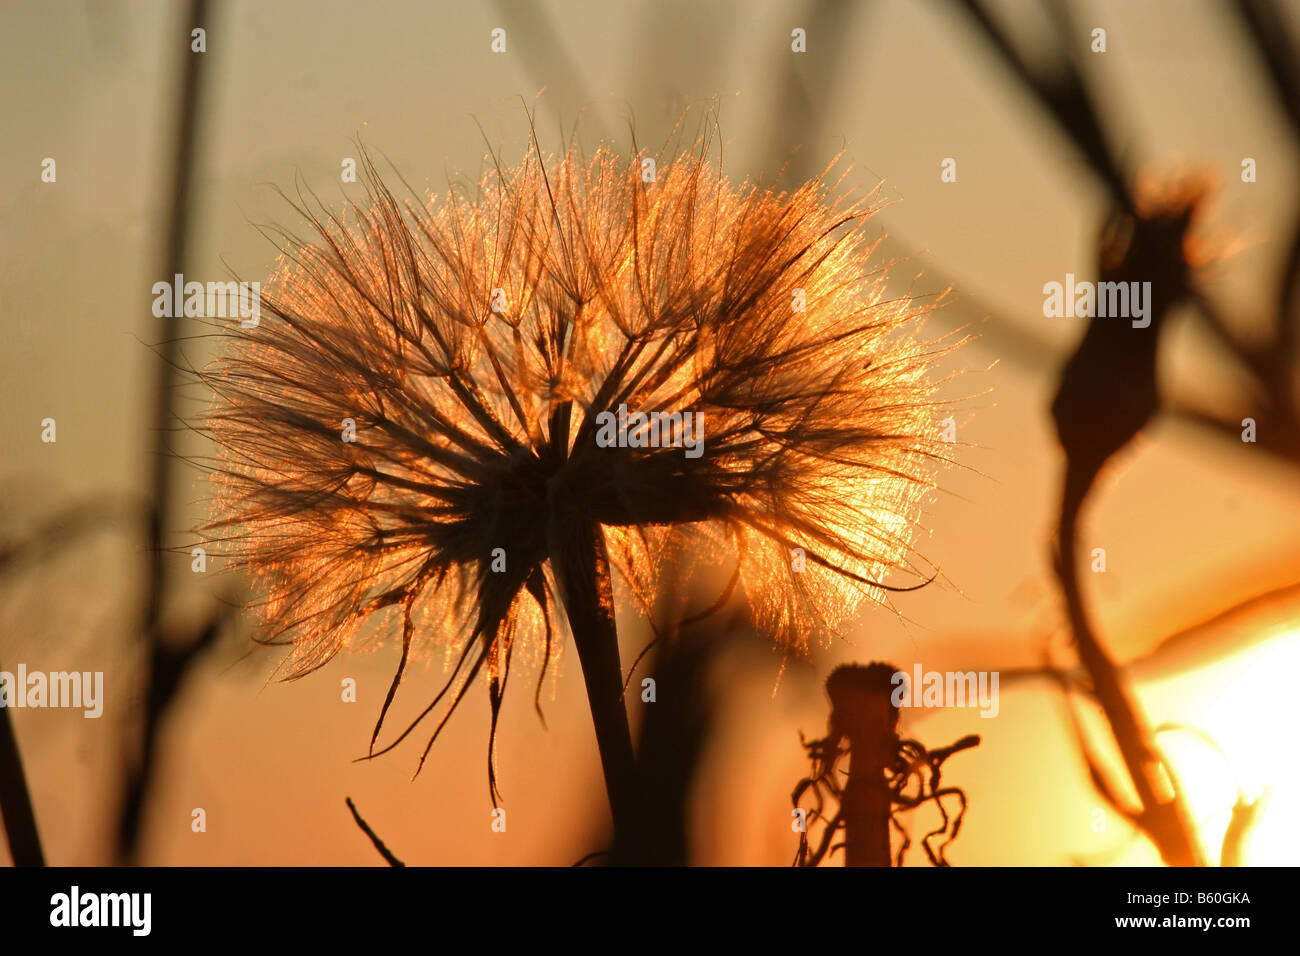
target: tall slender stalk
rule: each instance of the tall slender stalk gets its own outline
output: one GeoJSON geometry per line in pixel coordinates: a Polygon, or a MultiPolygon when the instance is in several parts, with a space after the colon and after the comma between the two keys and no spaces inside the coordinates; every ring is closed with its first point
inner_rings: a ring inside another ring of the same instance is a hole
{"type": "MultiPolygon", "coordinates": [[[[154,393],[154,446],[150,466],[151,503],[145,515],[146,578],[142,601],[141,630],[151,668],[143,677],[149,707],[138,730],[124,744],[125,771],[117,823],[116,857],[119,863],[135,862],[146,804],[156,764],[156,743],[161,730],[159,720],[179,684],[179,674],[168,676],[169,688],[152,666],[161,659],[189,661],[202,648],[197,643],[179,657],[164,638],[162,620],[166,594],[169,586],[165,531],[172,507],[172,457],[168,446],[179,354],[179,340],[170,318],[160,318],[157,330],[158,367],[154,393]]],[[[183,272],[188,246],[192,192],[198,148],[204,68],[209,54],[191,52],[187,36],[193,27],[211,28],[206,0],[190,0],[181,28],[172,40],[181,78],[176,110],[171,190],[162,275],[167,278],[183,272]]]]}
{"type": "Polygon", "coordinates": [[[580,660],[614,824],[615,858],[626,862],[628,848],[636,845],[639,828],[637,770],[627,713],[623,699],[623,684],[608,556],[601,527],[574,515],[553,510],[550,522],[550,546],[552,563],[580,660]]]}
{"type": "Polygon", "coordinates": [[[1195,825],[1182,797],[1167,781],[1161,763],[1149,744],[1151,735],[1141,711],[1130,697],[1113,662],[1100,643],[1086,612],[1079,582],[1075,551],[1081,496],[1067,491],[1061,517],[1059,536],[1060,547],[1059,572],[1079,657],[1091,680],[1097,700],[1103,708],[1142,808],[1139,823],[1155,843],[1166,863],[1172,866],[1203,866],[1207,861],[1195,837],[1195,825]]]}
{"type": "Polygon", "coordinates": [[[2,817],[13,861],[16,866],[44,866],[45,862],[34,813],[9,709],[0,706],[0,817],[2,817]]]}
{"type": "Polygon", "coordinates": [[[899,713],[890,700],[893,668],[882,664],[839,668],[827,685],[833,706],[832,726],[849,741],[850,764],[841,806],[845,829],[845,865],[851,867],[891,867],[890,821],[891,799],[886,773],[896,754],[899,742],[897,732],[899,713]]]}

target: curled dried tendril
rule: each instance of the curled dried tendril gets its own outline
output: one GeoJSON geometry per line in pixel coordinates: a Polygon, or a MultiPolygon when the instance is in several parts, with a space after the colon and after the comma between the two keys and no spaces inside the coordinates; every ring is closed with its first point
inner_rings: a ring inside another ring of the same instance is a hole
{"type": "MultiPolygon", "coordinates": [[[[967,735],[950,746],[931,751],[915,739],[894,737],[890,744],[893,758],[884,775],[884,783],[891,800],[890,824],[901,839],[894,861],[895,866],[902,866],[912,840],[898,816],[933,802],[940,815],[940,825],[925,834],[921,842],[930,863],[938,868],[950,866],[944,851],[957,838],[967,806],[967,796],[960,787],[941,784],[941,765],[955,753],[975,747],[980,743],[979,735],[967,735]],[[944,803],[944,798],[955,798],[956,812],[951,815],[944,803]],[[941,836],[945,838],[937,847],[931,846],[931,840],[941,836]]],[[[807,812],[793,866],[817,866],[845,845],[833,841],[851,825],[843,810],[844,788],[840,781],[847,773],[840,769],[840,762],[851,754],[846,738],[834,733],[826,737],[809,741],[801,734],[801,741],[812,763],[812,775],[799,781],[792,794],[793,806],[798,809],[804,796],[811,792],[814,805],[807,812]],[[821,836],[815,848],[808,837],[815,823],[822,826],[821,836]],[[834,813],[828,812],[828,802],[834,805],[834,813]]]]}

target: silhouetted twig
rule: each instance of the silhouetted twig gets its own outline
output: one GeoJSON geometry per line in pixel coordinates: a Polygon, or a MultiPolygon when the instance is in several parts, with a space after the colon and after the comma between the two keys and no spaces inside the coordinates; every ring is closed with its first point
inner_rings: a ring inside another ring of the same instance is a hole
{"type": "MultiPolygon", "coordinates": [[[[1067,364],[1052,411],[1068,458],[1059,527],[1059,573],[1079,654],[1112,728],[1142,806],[1134,821],[1152,837],[1169,863],[1185,864],[1204,862],[1171,772],[1157,758],[1141,715],[1119,679],[1117,670],[1101,646],[1087,615],[1077,576],[1077,526],[1082,506],[1100,467],[1148,423],[1159,406],[1155,385],[1155,359],[1161,318],[1179,301],[1191,301],[1228,348],[1250,368],[1272,399],[1262,407],[1271,448],[1297,458],[1297,423],[1291,385],[1291,350],[1279,347],[1261,352],[1240,343],[1216,308],[1192,282],[1180,247],[1197,196],[1164,220],[1141,215],[1125,174],[1106,144],[1098,114],[1073,63],[1067,59],[1065,71],[1051,76],[1034,72],[976,0],[959,0],[1025,88],[1036,96],[1105,182],[1119,211],[1115,218],[1137,225],[1116,273],[1102,278],[1146,279],[1162,302],[1152,304],[1152,327],[1133,337],[1116,319],[1093,319],[1079,349],[1067,364]]],[[[1277,37],[1260,37],[1262,17],[1272,6],[1256,3],[1241,5],[1283,99],[1290,98],[1292,79],[1277,37]]],[[[1075,29],[1065,5],[1047,5],[1068,52],[1077,44],[1075,29]]],[[[1287,334],[1288,278],[1279,299],[1279,343],[1290,341],[1287,334]]],[[[1295,271],[1300,255],[1295,255],[1288,271],[1295,271]]]]}
{"type": "Polygon", "coordinates": [[[0,809],[13,861],[16,866],[45,866],[45,860],[35,819],[35,815],[13,726],[9,708],[0,706],[0,809]]]}
{"type": "Polygon", "coordinates": [[[403,867],[407,865],[395,856],[361,816],[351,798],[347,796],[344,800],[356,823],[366,835],[383,858],[393,867],[403,867]]]}
{"type": "MultiPolygon", "coordinates": [[[[1296,300],[1300,290],[1300,213],[1293,228],[1276,303],[1272,342],[1250,343],[1234,332],[1216,305],[1195,285],[1189,287],[1189,297],[1207,326],[1259,386],[1243,395],[1252,407],[1248,414],[1258,422],[1257,446],[1300,463],[1300,415],[1296,407],[1295,345],[1300,324],[1296,300]]],[[[1116,207],[1132,215],[1136,203],[1124,171],[1108,146],[1098,112],[1076,64],[1067,57],[1062,72],[1050,76],[1033,71],[977,0],[952,0],[967,11],[1008,68],[1030,94],[1035,96],[1104,182],[1116,207]]],[[[1267,0],[1238,0],[1237,7],[1273,82],[1277,99],[1300,134],[1300,101],[1297,97],[1300,73],[1276,7],[1267,0]]],[[[1207,411],[1174,404],[1169,410],[1240,440],[1240,422],[1225,422],[1207,411]]],[[[1064,49],[1071,54],[1078,40],[1067,4],[1044,4],[1057,25],[1064,49]]]]}
{"type": "Polygon", "coordinates": [[[1235,5],[1264,63],[1275,90],[1275,98],[1288,117],[1295,131],[1300,135],[1300,62],[1287,40],[1287,29],[1285,19],[1277,5],[1271,0],[1236,0],[1235,5]]]}
{"type": "Polygon", "coordinates": [[[216,641],[230,611],[224,606],[212,612],[198,635],[177,648],[168,639],[151,642],[143,675],[145,704],[142,720],[142,738],[139,753],[129,750],[125,757],[124,795],[118,818],[118,854],[120,862],[133,862],[148,792],[155,774],[159,740],[167,715],[193,665],[216,641]]]}
{"type": "MultiPolygon", "coordinates": [[[[619,846],[613,861],[616,865],[684,866],[690,862],[689,811],[693,786],[713,719],[708,680],[711,665],[749,616],[737,607],[725,617],[718,612],[667,629],[657,650],[653,674],[656,700],[646,704],[636,752],[640,822],[637,830],[619,846]]],[[[673,573],[681,568],[664,571],[664,582],[676,582],[664,588],[665,596],[685,594],[685,579],[673,573]]],[[[628,694],[636,695],[639,685],[630,677],[628,694]]]]}
{"type": "Polygon", "coordinates": [[[1007,67],[1038,100],[1047,112],[1074,142],[1090,166],[1106,185],[1112,197],[1122,208],[1132,211],[1132,204],[1124,170],[1113,159],[1093,100],[1074,61],[1074,39],[1068,28],[1069,13],[1064,4],[1049,3],[1045,6],[1061,25],[1063,56],[1056,58],[1061,68],[1049,77],[1032,70],[1006,35],[983,9],[978,0],[953,0],[958,5],[965,9],[1007,67]]]}
{"type": "MultiPolygon", "coordinates": [[[[18,866],[44,866],[44,856],[35,819],[35,813],[9,708],[0,708],[0,815],[3,819],[13,859],[18,866]]],[[[39,562],[119,516],[124,509],[120,502],[107,499],[76,504],[39,523],[36,529],[19,540],[0,542],[0,574],[8,573],[25,562],[39,562]]]]}
{"type": "Polygon", "coordinates": [[[1165,778],[1168,772],[1155,753],[1144,718],[1099,639],[1088,614],[1078,575],[1079,550],[1078,527],[1082,508],[1101,468],[1151,420],[1157,410],[1156,359],[1159,335],[1172,308],[1188,296],[1188,269],[1183,254],[1183,241],[1199,196],[1194,194],[1181,204],[1146,215],[1124,216],[1128,229],[1107,229],[1101,241],[1101,277],[1104,282],[1147,280],[1151,292],[1147,327],[1135,328],[1117,317],[1097,316],[1090,320],[1082,342],[1065,367],[1051,410],[1067,460],[1061,498],[1057,567],[1080,660],[1089,673],[1094,692],[1107,717],[1142,809],[1134,821],[1146,831],[1170,865],[1199,865],[1204,863],[1183,799],[1165,778]]]}
{"type": "MultiPolygon", "coordinates": [[[[214,613],[180,651],[174,650],[160,628],[167,585],[165,530],[171,507],[171,457],[165,436],[171,423],[179,340],[167,317],[159,320],[157,349],[160,356],[154,406],[155,446],[152,459],[151,502],[146,518],[147,578],[141,627],[147,650],[146,705],[140,754],[126,747],[126,777],[118,824],[117,856],[120,861],[131,861],[136,851],[145,797],[152,778],[159,725],[189,666],[216,637],[224,614],[214,613]]],[[[179,22],[182,29],[173,39],[183,78],[177,105],[176,134],[163,276],[182,274],[189,234],[189,218],[201,108],[204,68],[209,53],[193,53],[187,40],[192,27],[211,29],[206,0],[191,0],[186,16],[179,22]]]]}

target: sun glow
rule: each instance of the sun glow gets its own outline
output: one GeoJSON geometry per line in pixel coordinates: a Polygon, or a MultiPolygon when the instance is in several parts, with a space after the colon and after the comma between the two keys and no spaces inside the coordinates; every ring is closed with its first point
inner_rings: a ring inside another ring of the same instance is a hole
{"type": "MultiPolygon", "coordinates": [[[[1300,670],[1300,628],[1292,628],[1227,658],[1175,676],[1139,683],[1136,688],[1147,713],[1184,728],[1161,731],[1158,742],[1178,773],[1210,861],[1218,862],[1224,836],[1240,793],[1247,800],[1264,800],[1242,847],[1242,863],[1253,866],[1294,865],[1300,854],[1300,770],[1295,763],[1296,745],[1288,736],[1300,723],[1300,697],[1295,679],[1300,670]]],[[[1140,852],[1135,846],[1118,863],[1137,863],[1140,852]]]]}

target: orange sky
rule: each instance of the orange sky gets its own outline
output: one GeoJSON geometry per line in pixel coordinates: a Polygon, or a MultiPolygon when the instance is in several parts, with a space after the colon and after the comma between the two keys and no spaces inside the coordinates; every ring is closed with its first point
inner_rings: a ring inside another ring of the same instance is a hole
{"type": "MultiPolygon", "coordinates": [[[[806,769],[797,733],[821,734],[827,713],[819,683],[837,662],[883,658],[901,667],[1002,669],[1033,664],[1064,619],[1047,556],[1061,463],[1047,410],[1056,372],[1082,328],[1080,320],[1041,318],[1041,284],[1089,271],[1105,198],[1060,137],[958,22],[938,16],[942,4],[877,3],[845,24],[837,46],[813,34],[806,60],[789,67],[788,33],[799,17],[783,2],[546,2],[555,42],[546,48],[497,4],[385,3],[360,15],[352,4],[228,2],[209,42],[211,92],[198,173],[191,266],[194,276],[265,278],[275,254],[249,222],[292,222],[266,183],[291,189],[297,171],[329,202],[354,135],[379,148],[420,188],[477,175],[484,139],[517,157],[528,134],[518,96],[537,104],[539,136],[551,136],[585,107],[583,138],[611,135],[625,148],[630,115],[640,142],[658,142],[684,104],[719,97],[726,163],[736,176],[772,174],[798,142],[800,163],[817,170],[843,147],[857,191],[879,182],[892,205],[877,220],[899,286],[923,293],[954,284],[956,302],[933,319],[936,334],[966,324],[982,338],[951,358],[962,459],[927,512],[921,551],[943,568],[942,582],[866,615],[852,639],[787,669],[774,696],[781,658],[759,640],[733,650],[713,676],[721,723],[699,782],[694,827],[700,863],[787,864],[794,853],[788,793],[806,769]],[[774,110],[790,68],[818,95],[801,110],[774,110]],[[505,21],[512,52],[489,60],[488,33],[505,21]],[[939,183],[940,159],[957,158],[958,183],[939,183]]],[[[157,4],[53,0],[6,21],[0,63],[12,147],[0,156],[5,349],[0,350],[0,418],[6,437],[0,529],[101,492],[128,501],[145,487],[153,363],[149,290],[159,262],[173,59],[157,4]],[[39,443],[39,421],[58,418],[58,444],[39,443]],[[38,180],[43,156],[58,158],[58,184],[38,180]]],[[[143,851],[146,863],[380,864],[343,807],[347,795],[408,863],[568,863],[596,848],[608,816],[576,657],[565,656],[543,730],[522,691],[505,708],[497,758],[510,821],[505,835],[491,832],[486,779],[487,691],[477,688],[411,783],[422,742],[359,764],[396,658],[395,647],[341,660],[295,684],[270,683],[274,653],[248,650],[242,635],[219,647],[194,674],[168,728],[143,851]],[[340,681],[356,677],[359,702],[341,702],[340,681]],[[192,808],[206,808],[208,832],[190,832],[192,808]]],[[[1162,420],[1113,463],[1085,520],[1085,537],[1108,552],[1108,571],[1087,582],[1099,631],[1119,659],[1138,658],[1173,633],[1252,595],[1295,581],[1300,563],[1295,474],[1251,447],[1209,442],[1187,426],[1162,420]]],[[[1253,243],[1216,271],[1213,289],[1244,329],[1258,322],[1298,197],[1296,151],[1236,28],[1213,2],[1111,3],[1088,5],[1112,39],[1097,79],[1125,154],[1161,169],[1194,160],[1226,171],[1217,221],[1253,243]],[[1236,181],[1243,155],[1259,160],[1259,183],[1236,181]]],[[[125,519],[46,565],[0,582],[0,660],[46,670],[104,670],[109,698],[101,721],[55,711],[14,713],[50,861],[69,864],[107,861],[121,730],[138,699],[131,618],[140,557],[125,519]]],[[[1273,787],[1251,860],[1294,864],[1300,848],[1296,775],[1278,760],[1300,704],[1281,680],[1300,652],[1300,632],[1282,616],[1238,621],[1199,636],[1194,669],[1139,671],[1138,693],[1153,722],[1192,722],[1217,739],[1232,766],[1183,739],[1168,740],[1210,844],[1220,839],[1236,776],[1251,794],[1273,787]]],[[[1155,860],[1111,815],[1104,833],[1058,695],[1039,684],[1005,687],[996,720],[961,711],[908,719],[904,728],[939,746],[976,731],[985,742],[945,768],[973,801],[951,859],[962,865],[1155,860]]],[[[1179,318],[1161,361],[1162,385],[1216,403],[1233,380],[1189,317],[1179,318]]],[[[198,614],[226,582],[190,574],[179,556],[173,616],[198,614]]],[[[175,544],[201,518],[207,490],[200,475],[179,468],[175,544]]],[[[413,687],[434,689],[441,674],[435,664],[409,675],[413,687]]],[[[1013,20],[1031,48],[1043,24],[1013,20]]],[[[204,395],[188,390],[186,414],[201,411],[204,395]]],[[[642,645],[628,628],[624,662],[642,645]]]]}

